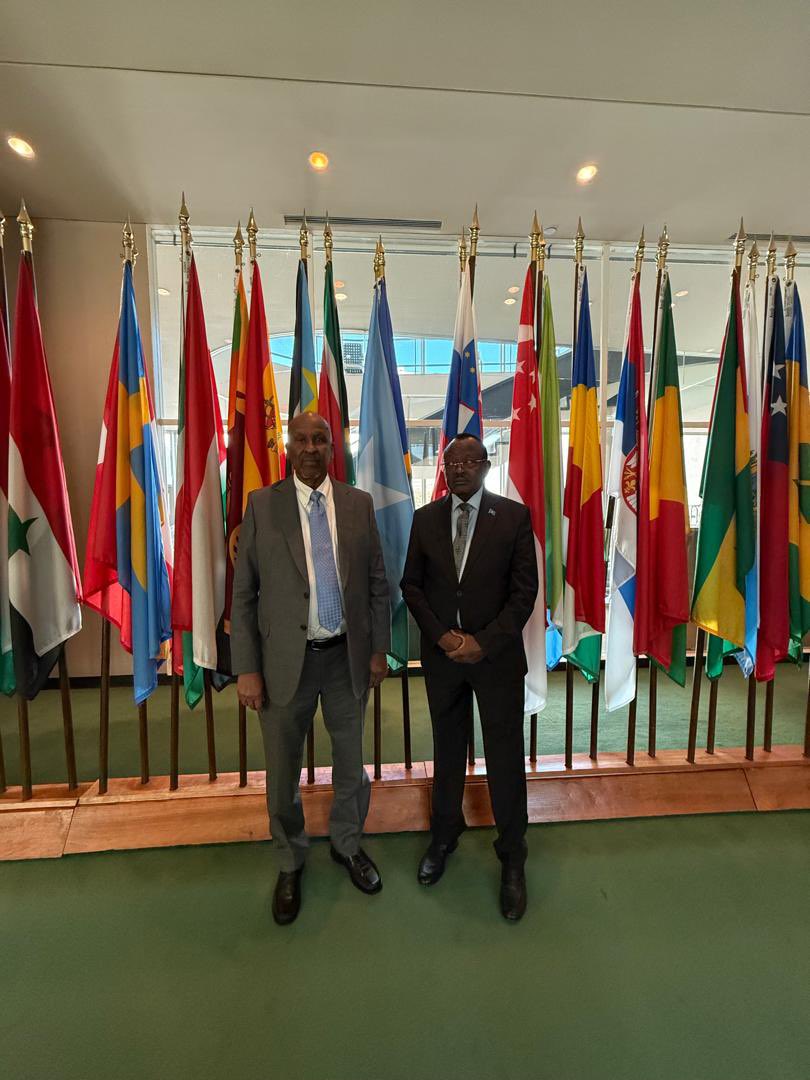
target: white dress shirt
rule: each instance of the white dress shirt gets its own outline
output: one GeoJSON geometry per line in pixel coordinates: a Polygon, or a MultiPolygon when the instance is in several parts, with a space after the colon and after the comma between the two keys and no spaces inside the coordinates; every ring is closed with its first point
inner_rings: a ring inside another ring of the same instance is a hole
{"type": "Polygon", "coordinates": [[[331,537],[342,600],[343,592],[340,576],[339,548],[335,513],[333,488],[328,474],[317,490],[306,485],[294,472],[294,482],[297,494],[299,514],[303,538],[309,584],[309,605],[307,638],[321,640],[345,633],[347,628],[344,616],[336,630],[331,631],[323,627],[319,621],[316,579],[314,569],[309,522],[309,516],[312,506],[310,499],[313,489],[322,493],[331,537]]]}

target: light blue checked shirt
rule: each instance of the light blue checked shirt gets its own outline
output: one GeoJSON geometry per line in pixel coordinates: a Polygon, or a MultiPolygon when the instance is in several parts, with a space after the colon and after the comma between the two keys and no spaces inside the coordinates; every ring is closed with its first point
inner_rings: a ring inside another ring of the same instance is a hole
{"type": "Polygon", "coordinates": [[[310,499],[313,489],[322,492],[331,537],[341,596],[343,600],[342,584],[340,580],[340,564],[333,491],[331,481],[328,475],[317,489],[310,488],[294,474],[294,482],[297,494],[299,514],[303,538],[309,584],[308,639],[322,640],[345,633],[347,628],[344,617],[335,631],[330,631],[323,627],[319,620],[317,590],[311,543],[309,523],[309,515],[311,507],[310,499]]]}

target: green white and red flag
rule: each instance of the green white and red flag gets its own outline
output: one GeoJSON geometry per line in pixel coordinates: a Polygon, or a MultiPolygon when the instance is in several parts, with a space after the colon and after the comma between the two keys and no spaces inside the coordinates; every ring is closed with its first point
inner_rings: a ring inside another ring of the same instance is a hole
{"type": "Polygon", "coordinates": [[[334,452],[329,472],[332,477],[350,484],[355,484],[355,469],[351,451],[348,402],[345,379],[337,305],[335,299],[332,260],[326,262],[325,275],[323,348],[318,395],[318,410],[329,424],[332,434],[334,452]]]}

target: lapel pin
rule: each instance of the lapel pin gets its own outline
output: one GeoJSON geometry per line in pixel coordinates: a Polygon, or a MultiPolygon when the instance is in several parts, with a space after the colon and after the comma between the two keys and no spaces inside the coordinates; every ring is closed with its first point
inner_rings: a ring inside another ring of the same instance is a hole
{"type": "Polygon", "coordinates": [[[494,516],[496,516],[496,512],[494,508],[490,508],[488,511],[489,515],[494,516]]]}

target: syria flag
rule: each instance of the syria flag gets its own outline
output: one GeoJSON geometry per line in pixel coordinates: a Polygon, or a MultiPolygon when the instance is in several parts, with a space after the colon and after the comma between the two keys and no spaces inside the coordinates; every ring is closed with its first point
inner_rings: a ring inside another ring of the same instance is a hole
{"type": "Polygon", "coordinates": [[[516,372],[514,377],[506,495],[530,509],[538,570],[541,574],[541,584],[532,614],[523,630],[523,635],[528,667],[526,678],[525,712],[535,712],[545,706],[547,696],[545,564],[545,509],[543,475],[543,442],[537,358],[534,335],[535,305],[534,265],[530,265],[526,273],[518,334],[516,372]]]}
{"type": "Polygon", "coordinates": [[[59,657],[65,641],[81,630],[81,584],[53,398],[36,302],[32,255],[24,251],[21,256],[16,305],[11,387],[8,474],[8,573],[11,633],[17,691],[32,700],[43,687],[59,657]]]}

